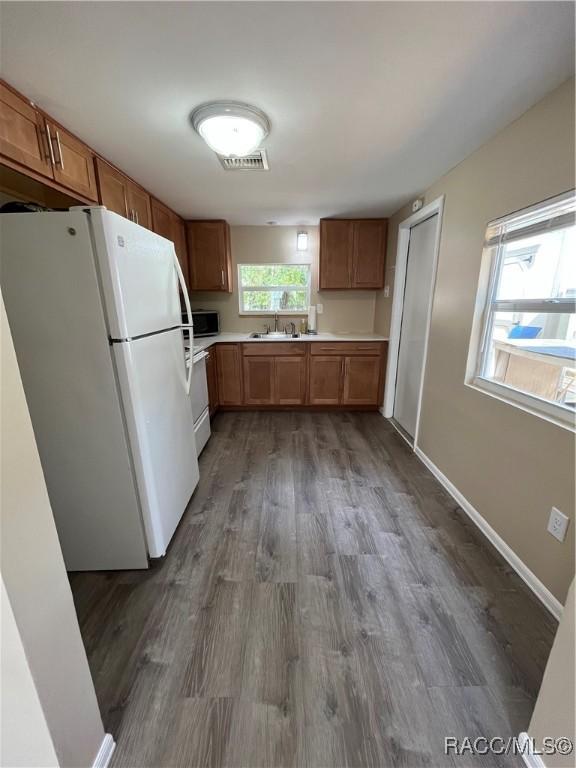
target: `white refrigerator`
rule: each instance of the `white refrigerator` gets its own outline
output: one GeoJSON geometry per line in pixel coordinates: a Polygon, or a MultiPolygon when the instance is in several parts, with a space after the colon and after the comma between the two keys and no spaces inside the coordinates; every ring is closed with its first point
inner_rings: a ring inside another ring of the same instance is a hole
{"type": "Polygon", "coordinates": [[[197,484],[199,474],[189,393],[191,369],[186,368],[179,284],[191,319],[188,295],[173,243],[101,207],[83,208],[62,212],[0,214],[0,281],[29,408],[66,566],[71,571],[147,568],[150,559],[163,556],[197,484]]]}

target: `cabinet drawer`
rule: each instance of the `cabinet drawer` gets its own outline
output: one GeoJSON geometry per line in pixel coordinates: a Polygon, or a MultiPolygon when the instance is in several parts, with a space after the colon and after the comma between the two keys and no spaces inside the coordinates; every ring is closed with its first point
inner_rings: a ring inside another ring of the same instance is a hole
{"type": "Polygon", "coordinates": [[[325,343],[319,342],[310,342],[311,351],[311,355],[352,355],[356,354],[369,355],[380,355],[382,352],[382,342],[329,342],[325,343]]]}
{"type": "Polygon", "coordinates": [[[304,356],[306,353],[306,342],[268,342],[265,341],[261,342],[243,343],[243,356],[285,356],[289,355],[304,356]]]}

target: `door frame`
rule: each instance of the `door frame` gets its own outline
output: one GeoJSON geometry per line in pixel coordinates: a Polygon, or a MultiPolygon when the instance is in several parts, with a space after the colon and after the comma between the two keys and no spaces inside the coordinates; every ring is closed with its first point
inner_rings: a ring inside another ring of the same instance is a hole
{"type": "MultiPolygon", "coordinates": [[[[400,223],[399,227],[390,333],[388,351],[385,394],[382,412],[385,418],[392,419],[396,392],[396,381],[404,302],[405,287],[410,237],[410,232],[412,228],[435,215],[438,215],[433,256],[431,289],[428,306],[424,345],[424,360],[419,389],[413,449],[417,446],[419,431],[423,388],[428,359],[428,346],[432,311],[435,289],[445,196],[442,195],[400,223]]],[[[405,434],[399,433],[406,439],[405,434]]]]}

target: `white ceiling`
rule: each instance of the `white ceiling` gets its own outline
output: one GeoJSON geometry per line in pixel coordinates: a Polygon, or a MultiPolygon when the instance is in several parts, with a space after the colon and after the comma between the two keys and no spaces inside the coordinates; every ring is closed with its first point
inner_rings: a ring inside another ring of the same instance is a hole
{"type": "Polygon", "coordinates": [[[387,3],[237,2],[2,3],[2,76],[185,217],[224,217],[232,223],[314,224],[321,216],[388,215],[414,196],[571,75],[574,67],[574,5],[569,2],[462,2],[387,3]],[[263,109],[271,119],[272,131],[266,142],[271,168],[269,173],[228,173],[188,124],[188,114],[201,101],[226,98],[247,101],[263,109]]]}

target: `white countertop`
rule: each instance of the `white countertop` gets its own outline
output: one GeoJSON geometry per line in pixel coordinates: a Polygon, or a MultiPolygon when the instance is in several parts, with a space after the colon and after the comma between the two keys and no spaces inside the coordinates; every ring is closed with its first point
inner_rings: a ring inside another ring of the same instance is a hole
{"type": "Polygon", "coordinates": [[[262,338],[251,338],[249,333],[244,332],[240,333],[222,333],[215,336],[208,337],[194,338],[194,353],[204,350],[217,343],[234,343],[243,342],[258,343],[281,342],[279,343],[290,342],[296,343],[303,342],[365,342],[388,341],[388,337],[366,333],[319,333],[315,335],[302,335],[296,338],[289,336],[284,337],[262,338]]]}

